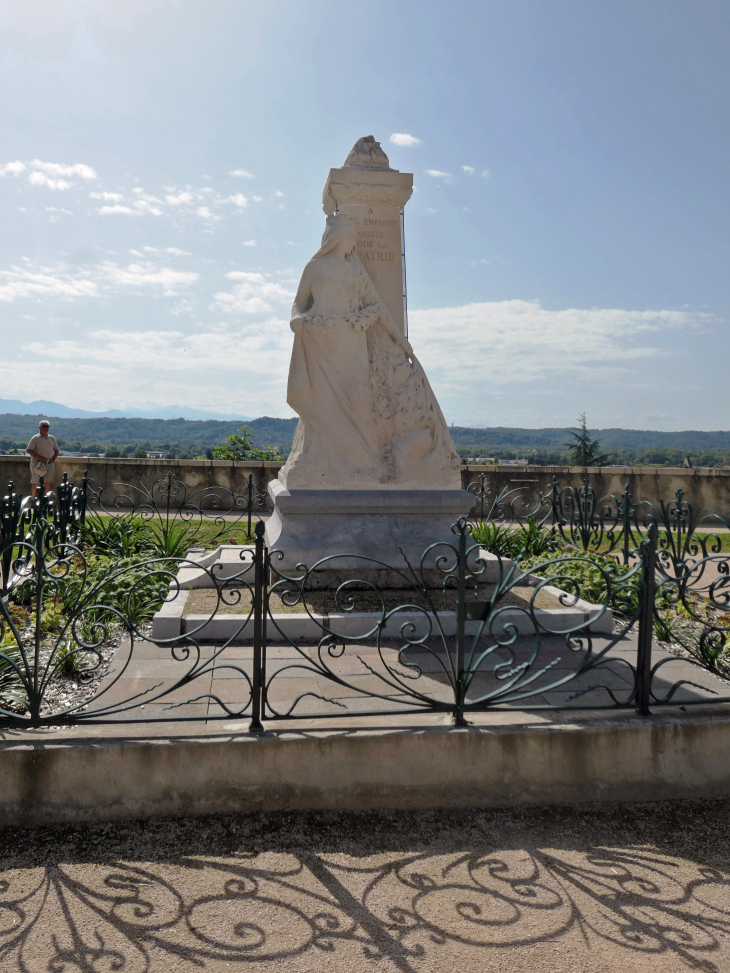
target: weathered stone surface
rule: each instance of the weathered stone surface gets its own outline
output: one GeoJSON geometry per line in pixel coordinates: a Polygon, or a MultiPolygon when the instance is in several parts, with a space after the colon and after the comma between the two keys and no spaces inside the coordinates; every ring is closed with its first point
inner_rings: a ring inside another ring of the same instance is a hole
{"type": "Polygon", "coordinates": [[[294,336],[287,391],[287,403],[301,416],[290,455],[279,477],[287,489],[460,489],[459,456],[426,375],[355,252],[357,221],[343,214],[328,217],[320,249],[306,265],[292,309],[291,326],[294,336]]]}
{"type": "MultiPolygon", "coordinates": [[[[298,562],[310,567],[322,558],[336,556],[336,561],[330,561],[327,568],[347,573],[377,570],[376,566],[365,563],[362,558],[371,558],[407,571],[404,554],[415,568],[426,548],[433,543],[457,544],[451,527],[459,518],[465,516],[473,503],[473,497],[465,491],[457,490],[288,490],[277,480],[269,483],[269,493],[275,504],[274,513],[267,523],[266,541],[270,550],[279,549],[284,556],[274,562],[280,570],[287,572],[294,569],[298,562]]],[[[427,563],[433,568],[433,555],[427,563]]]]}
{"type": "Polygon", "coordinates": [[[241,809],[498,807],[519,804],[579,803],[599,801],[715,798],[730,795],[730,722],[728,715],[600,719],[546,726],[534,715],[531,725],[519,725],[519,716],[508,714],[515,725],[484,724],[458,729],[432,722],[413,727],[414,717],[400,725],[360,730],[345,721],[317,731],[306,722],[256,739],[241,731],[241,721],[224,726],[228,738],[174,738],[134,739],[130,727],[80,729],[76,739],[49,738],[42,730],[0,745],[0,825],[10,826],[233,812],[241,809]]]}
{"type": "Polygon", "coordinates": [[[343,167],[331,169],[323,193],[323,209],[328,216],[336,212],[352,217],[356,227],[357,255],[390,312],[393,322],[402,335],[406,333],[404,309],[405,280],[402,253],[401,212],[412,195],[413,175],[390,168],[387,156],[371,135],[357,141],[343,167]]]}

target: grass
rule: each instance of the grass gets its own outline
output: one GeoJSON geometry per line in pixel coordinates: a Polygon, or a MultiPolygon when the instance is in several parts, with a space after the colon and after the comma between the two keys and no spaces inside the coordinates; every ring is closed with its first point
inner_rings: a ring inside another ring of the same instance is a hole
{"type": "MultiPolygon", "coordinates": [[[[209,520],[194,520],[189,524],[179,518],[175,519],[170,518],[169,527],[162,520],[163,530],[167,527],[169,536],[176,540],[187,534],[186,540],[178,544],[175,556],[181,556],[181,548],[200,547],[212,549],[222,544],[228,544],[232,538],[238,544],[254,544],[254,536],[248,534],[247,520],[221,525],[209,520]]],[[[145,534],[153,534],[156,539],[160,538],[160,520],[151,521],[139,516],[99,514],[93,513],[93,519],[89,518],[89,529],[94,521],[98,522],[100,532],[110,531],[115,523],[123,522],[129,525],[126,532],[138,538],[140,542],[145,534]]],[[[252,531],[257,521],[252,520],[252,531]]],[[[87,536],[94,542],[88,531],[87,536]]],[[[172,553],[168,546],[167,554],[172,553]]]]}

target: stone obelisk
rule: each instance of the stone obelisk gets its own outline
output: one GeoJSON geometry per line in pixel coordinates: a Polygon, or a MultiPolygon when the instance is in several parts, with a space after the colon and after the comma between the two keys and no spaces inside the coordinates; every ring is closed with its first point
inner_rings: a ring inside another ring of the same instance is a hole
{"type": "Polygon", "coordinates": [[[413,191],[413,174],[390,169],[388,158],[371,135],[358,141],[349,155],[343,167],[331,169],[323,193],[323,209],[328,216],[336,211],[353,217],[357,227],[357,254],[390,312],[401,333],[405,334],[405,285],[403,261],[402,221],[401,214],[413,191]]]}

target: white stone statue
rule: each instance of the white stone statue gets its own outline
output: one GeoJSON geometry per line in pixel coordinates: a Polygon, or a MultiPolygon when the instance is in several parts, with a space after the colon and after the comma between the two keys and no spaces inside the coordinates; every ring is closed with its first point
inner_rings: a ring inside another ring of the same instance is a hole
{"type": "Polygon", "coordinates": [[[287,490],[306,489],[450,489],[461,490],[460,461],[447,426],[428,380],[408,341],[402,336],[356,253],[356,220],[343,214],[329,216],[320,249],[305,267],[292,309],[291,326],[294,336],[286,400],[300,417],[291,453],[278,478],[287,490]]]}

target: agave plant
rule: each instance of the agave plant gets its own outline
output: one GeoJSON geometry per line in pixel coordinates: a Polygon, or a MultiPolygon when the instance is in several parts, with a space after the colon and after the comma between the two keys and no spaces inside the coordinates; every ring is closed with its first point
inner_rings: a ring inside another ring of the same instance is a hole
{"type": "Polygon", "coordinates": [[[108,517],[93,516],[88,518],[81,532],[82,543],[94,549],[97,553],[115,557],[126,557],[152,550],[152,542],[149,525],[142,521],[133,519],[128,516],[108,517]]]}

